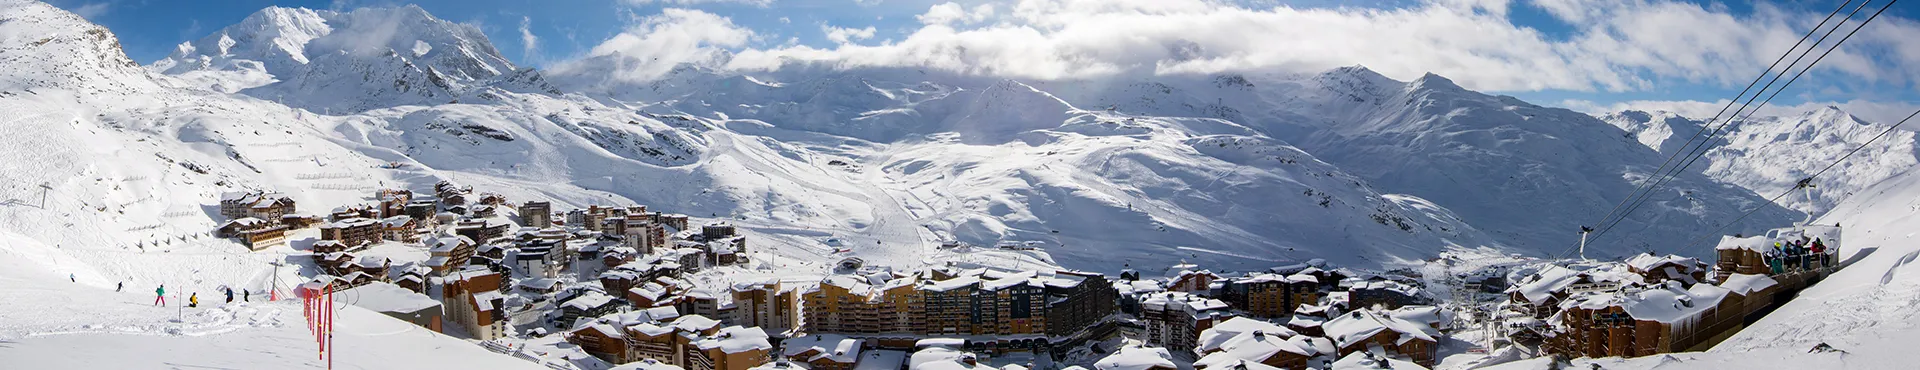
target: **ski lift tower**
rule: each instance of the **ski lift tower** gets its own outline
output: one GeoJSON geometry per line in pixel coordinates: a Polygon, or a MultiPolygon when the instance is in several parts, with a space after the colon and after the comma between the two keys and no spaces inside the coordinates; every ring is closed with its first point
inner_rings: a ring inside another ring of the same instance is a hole
{"type": "Polygon", "coordinates": [[[1585,249],[1588,237],[1594,230],[1593,228],[1586,226],[1581,226],[1580,234],[1581,238],[1579,245],[1579,256],[1582,261],[1587,260],[1585,253],[1585,249]]]}
{"type": "Polygon", "coordinates": [[[45,209],[45,203],[49,193],[52,188],[49,183],[43,183],[38,185],[42,190],[42,199],[39,206],[40,208],[45,209]]]}

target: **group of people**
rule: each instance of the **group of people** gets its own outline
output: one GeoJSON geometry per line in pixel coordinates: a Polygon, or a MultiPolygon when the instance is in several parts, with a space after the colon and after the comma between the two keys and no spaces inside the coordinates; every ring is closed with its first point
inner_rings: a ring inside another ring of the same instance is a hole
{"type": "MultiPolygon", "coordinates": [[[[165,286],[163,284],[155,289],[156,298],[153,305],[164,307],[166,305],[165,294],[165,286]]],[[[197,307],[199,301],[197,296],[197,292],[190,294],[187,307],[192,308],[197,307]]],[[[226,303],[232,303],[234,300],[234,290],[230,288],[224,288],[226,303]]],[[[242,301],[251,301],[251,291],[242,290],[242,301]]]]}
{"type": "Polygon", "coordinates": [[[1830,266],[1837,251],[1825,245],[1824,240],[1803,236],[1798,240],[1793,240],[1782,242],[1776,241],[1772,249],[1765,252],[1764,257],[1774,274],[1805,270],[1830,266]]]}

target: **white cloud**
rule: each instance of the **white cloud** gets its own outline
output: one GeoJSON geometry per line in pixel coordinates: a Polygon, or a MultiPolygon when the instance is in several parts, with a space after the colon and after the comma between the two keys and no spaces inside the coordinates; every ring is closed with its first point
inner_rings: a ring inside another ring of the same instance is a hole
{"type": "Polygon", "coordinates": [[[683,63],[717,64],[727,62],[729,49],[743,47],[757,36],[754,32],[733,23],[731,19],[702,11],[677,8],[667,8],[657,15],[641,18],[622,32],[593,47],[584,58],[554,66],[557,75],[589,75],[596,80],[643,81],[655,79],[683,63]]]}
{"type": "MultiPolygon", "coordinates": [[[[747,46],[753,32],[727,21],[709,34],[652,35],[630,29],[595,50],[638,40],[698,40],[660,46],[686,46],[695,50],[630,50],[636,53],[686,56],[726,50],[734,53],[720,67],[748,70],[773,69],[791,63],[815,63],[843,68],[878,66],[914,67],[1030,79],[1096,78],[1123,73],[1181,74],[1241,71],[1313,72],[1357,63],[1404,81],[1428,72],[1444,75],[1468,88],[1490,91],[1649,91],[1679,86],[1705,85],[1741,87],[1825,15],[1824,11],[1786,10],[1763,2],[1739,16],[1719,7],[1664,0],[1534,0],[1526,4],[1509,4],[1509,0],[1439,0],[1393,9],[1264,7],[1250,8],[1212,0],[1018,0],[966,8],[954,2],[940,2],[917,16],[921,27],[873,45],[854,42],[874,39],[867,29],[822,28],[834,46],[823,48],[781,43],[747,46]],[[1571,26],[1571,34],[1550,36],[1509,19],[1506,10],[1514,6],[1538,6],[1571,26]]],[[[1796,86],[1819,86],[1811,80],[1867,80],[1903,84],[1920,80],[1920,70],[1900,66],[1920,63],[1920,23],[1884,15],[1796,86]]],[[[651,18],[635,29],[665,28],[668,32],[697,23],[683,9],[651,18]]],[[[622,0],[634,4],[725,2],[767,4],[768,0],[622,0]]]]}
{"type": "Polygon", "coordinates": [[[877,31],[875,27],[869,26],[863,29],[843,28],[822,24],[821,28],[827,39],[837,44],[845,44],[854,41],[872,38],[877,31]]]}
{"type": "Polygon", "coordinates": [[[623,3],[634,6],[640,6],[656,4],[682,6],[690,6],[708,4],[740,4],[757,6],[763,8],[768,7],[773,4],[776,0],[619,0],[623,3]]]}
{"type": "Polygon", "coordinates": [[[962,25],[982,22],[992,17],[995,12],[994,4],[980,4],[971,11],[965,10],[961,5],[951,2],[932,5],[927,12],[915,17],[922,23],[928,25],[952,25],[957,23],[962,25]]]}
{"type": "Polygon", "coordinates": [[[530,17],[523,16],[522,20],[518,29],[521,38],[523,50],[523,57],[530,59],[538,55],[539,41],[538,37],[530,31],[530,17]]]}
{"type": "Polygon", "coordinates": [[[87,3],[72,9],[73,13],[89,20],[97,20],[98,17],[103,16],[109,12],[110,8],[110,4],[105,2],[98,2],[94,3],[87,3]]]}
{"type": "Polygon", "coordinates": [[[784,17],[784,16],[777,19],[783,24],[790,24],[792,20],[788,17],[784,17]]]}
{"type": "MultiPolygon", "coordinates": [[[[990,5],[967,11],[956,3],[940,3],[918,16],[924,26],[895,41],[874,45],[842,45],[829,49],[797,46],[741,51],[731,67],[762,70],[793,61],[813,61],[842,67],[911,66],[1036,79],[1087,78],[1122,72],[1203,73],[1230,71],[1316,71],[1358,63],[1392,77],[1410,79],[1427,72],[1444,75],[1469,88],[1496,91],[1570,90],[1583,91],[1645,91],[1678,83],[1741,87],[1826,14],[1790,11],[1762,3],[1749,15],[1735,16],[1720,8],[1660,0],[1601,1],[1541,0],[1533,2],[1573,26],[1572,36],[1552,37],[1507,19],[1504,0],[1443,0],[1397,9],[1330,8],[1246,8],[1209,0],[1018,0],[992,24],[971,25],[998,14],[990,5]]],[[[1913,81],[1920,71],[1899,66],[1920,61],[1920,25],[1884,16],[1824,62],[1814,75],[1913,81]]]]}

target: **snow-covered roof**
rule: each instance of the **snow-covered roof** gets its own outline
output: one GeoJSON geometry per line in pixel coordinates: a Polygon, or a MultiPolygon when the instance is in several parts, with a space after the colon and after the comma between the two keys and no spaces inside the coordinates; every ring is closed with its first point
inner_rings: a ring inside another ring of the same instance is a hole
{"type": "Polygon", "coordinates": [[[243,218],[234,219],[222,224],[221,228],[226,228],[231,226],[246,227],[252,227],[266,224],[266,221],[258,218],[250,217],[241,217],[243,218]]]}
{"type": "Polygon", "coordinates": [[[938,347],[945,347],[955,349],[959,349],[964,347],[966,343],[966,339],[954,338],[927,338],[916,341],[915,348],[938,347]]]}
{"type": "Polygon", "coordinates": [[[718,332],[692,343],[697,347],[704,350],[713,349],[718,349],[727,354],[734,354],[757,350],[769,350],[773,348],[768,340],[769,336],[760,328],[754,327],[728,326],[730,327],[721,328],[718,332]]]}
{"type": "Polygon", "coordinates": [[[827,334],[812,334],[788,339],[783,342],[782,356],[787,357],[798,356],[812,351],[814,354],[807,358],[801,360],[809,362],[824,359],[832,362],[850,364],[860,360],[863,341],[859,339],[850,338],[843,335],[827,334]]]}
{"type": "Polygon", "coordinates": [[[1143,306],[1163,306],[1168,307],[1179,306],[1183,310],[1196,313],[1230,308],[1229,304],[1221,300],[1199,296],[1183,292],[1161,292],[1149,295],[1141,301],[1143,306]]]}
{"type": "Polygon", "coordinates": [[[530,289],[545,290],[550,290],[555,288],[562,283],[559,279],[549,278],[533,278],[531,279],[524,279],[517,283],[517,286],[530,289]]]}
{"type": "Polygon", "coordinates": [[[372,219],[355,217],[341,220],[323,225],[322,228],[346,228],[372,226],[378,223],[378,221],[372,219]]]}
{"type": "Polygon", "coordinates": [[[1400,343],[1413,339],[1417,339],[1433,342],[1437,341],[1438,331],[1425,324],[1400,319],[1367,309],[1360,309],[1331,319],[1322,325],[1326,335],[1334,341],[1338,347],[1344,348],[1386,331],[1393,331],[1401,334],[1400,343]]]}
{"type": "Polygon", "coordinates": [[[1619,306],[1631,317],[1638,320],[1672,323],[1696,316],[1715,307],[1730,293],[1728,289],[1708,284],[1698,284],[1683,290],[1678,282],[1669,282],[1642,291],[1613,293],[1609,292],[1579,294],[1560,304],[1561,309],[1578,308],[1596,310],[1619,306]]]}
{"type": "Polygon", "coordinates": [[[905,351],[893,350],[866,350],[862,355],[853,370],[899,370],[905,363],[909,354],[905,351]]]}
{"type": "Polygon", "coordinates": [[[367,268],[371,269],[376,268],[385,268],[388,264],[388,258],[383,256],[370,256],[362,256],[358,261],[358,265],[363,268],[367,268]]]}
{"type": "Polygon", "coordinates": [[[405,226],[414,220],[408,216],[393,216],[381,220],[385,227],[392,228],[401,227],[405,226]]]}
{"type": "Polygon", "coordinates": [[[259,193],[246,191],[230,191],[221,193],[220,200],[224,202],[229,201],[245,201],[253,199],[258,199],[254,197],[259,193]]]}
{"type": "Polygon", "coordinates": [[[1582,271],[1556,265],[1548,265],[1531,275],[1533,279],[1521,284],[1509,288],[1509,292],[1518,291],[1529,302],[1537,305],[1542,304],[1556,292],[1562,292],[1583,279],[1599,282],[1636,282],[1642,280],[1640,276],[1624,271],[1624,264],[1610,263],[1582,271]]]}
{"type": "Polygon", "coordinates": [[[1379,370],[1428,370],[1428,368],[1407,360],[1388,357],[1376,356],[1367,351],[1356,351],[1334,362],[1332,369],[1379,370]]]}
{"type": "MultiPolygon", "coordinates": [[[[1208,370],[1285,370],[1280,368],[1261,363],[1261,362],[1238,359],[1227,359],[1224,357],[1216,357],[1210,356],[1200,360],[1204,361],[1210,358],[1222,359],[1222,361],[1210,362],[1208,366],[1208,370]]],[[[1201,361],[1196,361],[1197,365],[1201,361]]]]}
{"type": "Polygon", "coordinates": [[[1720,283],[1721,287],[1726,289],[1735,294],[1750,295],[1754,292],[1760,291],[1778,284],[1777,281],[1768,276],[1752,274],[1732,274],[1724,282],[1720,283]]]}
{"type": "Polygon", "coordinates": [[[1437,325],[1444,322],[1444,313],[1439,307],[1424,305],[1408,305],[1400,308],[1387,311],[1388,315],[1398,319],[1430,325],[1437,325]]]}
{"type": "Polygon", "coordinates": [[[1242,317],[1236,317],[1222,322],[1202,332],[1198,339],[1195,351],[1225,356],[1209,356],[1212,364],[1233,360],[1264,361],[1282,352],[1286,352],[1308,357],[1332,351],[1315,344],[1312,337],[1302,336],[1290,329],[1263,321],[1242,317]]]}
{"type": "Polygon", "coordinates": [[[981,282],[980,278],[973,276],[962,276],[944,280],[927,282],[921,285],[919,289],[927,291],[944,292],[967,287],[975,286],[981,282]]]}
{"type": "Polygon", "coordinates": [[[658,361],[654,359],[649,358],[638,361],[620,365],[613,367],[607,370],[685,370],[678,366],[658,361]]]}
{"type": "Polygon", "coordinates": [[[1165,288],[1161,286],[1159,282],[1154,280],[1137,280],[1133,281],[1114,281],[1113,286],[1120,295],[1133,295],[1146,294],[1165,291],[1165,288]]]}
{"type": "Polygon", "coordinates": [[[473,295],[476,310],[483,311],[489,311],[497,308],[492,306],[491,301],[498,299],[504,300],[506,297],[498,291],[494,290],[489,290],[491,291],[480,292],[473,295]]]}
{"type": "Polygon", "coordinates": [[[1382,290],[1389,291],[1408,296],[1416,296],[1420,293],[1420,289],[1414,286],[1390,280],[1375,280],[1373,281],[1362,281],[1354,283],[1350,288],[1352,290],[1382,290]]]}
{"type": "Polygon", "coordinates": [[[1626,264],[1636,270],[1647,271],[1664,264],[1674,264],[1691,268],[1696,267],[1700,264],[1699,260],[1693,258],[1674,255],[1656,256],[1650,253],[1642,253],[1626,259],[1626,264]]]}
{"type": "Polygon", "coordinates": [[[909,356],[909,370],[991,370],[996,369],[982,361],[977,361],[977,356],[971,353],[945,347],[930,347],[915,352],[909,356]],[[964,359],[975,359],[973,364],[965,363],[964,359]]]}
{"type": "Polygon", "coordinates": [[[1727,236],[1723,236],[1715,250],[1721,250],[1744,249],[1756,252],[1764,252],[1771,249],[1771,242],[1764,236],[1739,237],[1727,236]]]}
{"type": "Polygon", "coordinates": [[[1310,328],[1319,327],[1325,323],[1326,319],[1318,317],[1301,315],[1293,315],[1286,324],[1291,327],[1297,327],[1310,328]]]}
{"type": "Polygon", "coordinates": [[[719,322],[713,319],[700,315],[686,315],[678,318],[671,323],[672,327],[679,330],[691,332],[701,332],[718,326],[719,322]]]}
{"type": "Polygon", "coordinates": [[[801,363],[789,361],[783,359],[779,359],[774,361],[769,362],[756,366],[748,368],[747,370],[812,370],[811,366],[805,363],[801,363]]]}
{"type": "Polygon", "coordinates": [[[1155,368],[1176,369],[1177,367],[1171,359],[1171,354],[1166,348],[1137,346],[1125,346],[1096,362],[1093,367],[1098,370],[1146,370],[1155,368]]]}

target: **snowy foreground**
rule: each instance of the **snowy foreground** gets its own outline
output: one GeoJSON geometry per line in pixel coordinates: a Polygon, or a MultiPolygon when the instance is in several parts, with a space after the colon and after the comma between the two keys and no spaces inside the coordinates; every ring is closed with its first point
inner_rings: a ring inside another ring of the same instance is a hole
{"type": "MultiPolygon", "coordinates": [[[[235,369],[326,368],[319,359],[313,336],[305,327],[300,300],[224,304],[216,294],[202,294],[200,308],[181,309],[170,291],[168,307],[153,307],[153,286],[129,287],[117,293],[111,283],[75,282],[46,268],[47,246],[21,238],[0,233],[0,364],[9,369],[93,369],[216,368],[235,369]],[[109,356],[101,350],[115,349],[109,356]]],[[[435,368],[533,369],[542,367],[530,362],[487,351],[482,347],[368,310],[343,304],[337,315],[335,367],[340,369],[435,368]]]]}
{"type": "MultiPolygon", "coordinates": [[[[1913,350],[1913,343],[1920,343],[1920,329],[1913,320],[1920,312],[1920,265],[1911,263],[1920,256],[1920,173],[1909,172],[1872,186],[1843,202],[1815,223],[1838,223],[1846,227],[1848,243],[1858,247],[1843,250],[1843,259],[1857,262],[1800,293],[1793,301],[1705,353],[1683,353],[1628,359],[1584,359],[1572,361],[1575,369],[1586,369],[1596,364],[1605,369],[1911,369],[1920,358],[1913,350]],[[1814,350],[1822,344],[1834,350],[1814,350]]],[[[1532,359],[1492,368],[1507,370],[1554,368],[1548,359],[1532,359]]]]}

